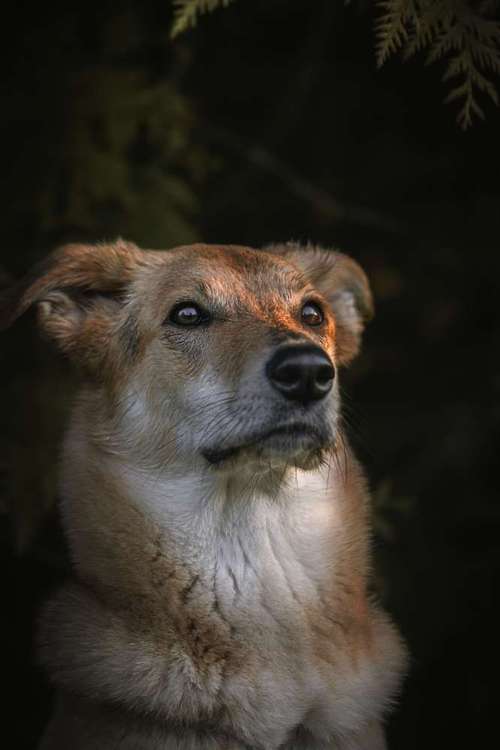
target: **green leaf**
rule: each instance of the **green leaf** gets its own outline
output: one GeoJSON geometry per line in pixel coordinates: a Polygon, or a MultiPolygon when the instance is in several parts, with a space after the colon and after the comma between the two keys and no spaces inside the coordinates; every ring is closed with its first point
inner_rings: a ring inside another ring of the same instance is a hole
{"type": "Polygon", "coordinates": [[[195,26],[199,16],[213,11],[220,7],[226,7],[234,0],[174,0],[174,20],[171,31],[171,38],[174,38],[188,29],[195,26]]]}
{"type": "Polygon", "coordinates": [[[500,7],[500,0],[490,0],[478,4],[464,0],[379,0],[377,4],[380,14],[375,24],[377,65],[381,66],[390,56],[399,53],[406,59],[424,51],[426,64],[432,64],[442,59],[447,60],[447,66],[442,80],[447,81],[460,77],[464,83],[454,85],[446,102],[461,101],[462,106],[456,118],[463,129],[471,125],[475,116],[483,118],[484,112],[477,100],[478,94],[484,95],[493,103],[498,104],[498,93],[490,73],[500,75],[500,23],[490,16],[500,7]]]}

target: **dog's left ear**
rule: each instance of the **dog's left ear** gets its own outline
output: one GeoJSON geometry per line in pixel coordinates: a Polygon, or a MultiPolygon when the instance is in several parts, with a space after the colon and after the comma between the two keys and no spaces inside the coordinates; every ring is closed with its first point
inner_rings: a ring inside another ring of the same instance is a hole
{"type": "Polygon", "coordinates": [[[265,250],[281,256],[297,265],[308,279],[328,301],[334,314],[336,325],[336,346],[337,362],[343,365],[347,364],[359,353],[362,333],[367,322],[373,317],[374,311],[373,299],[368,280],[364,272],[357,262],[342,253],[309,245],[303,246],[292,243],[281,245],[275,245],[265,248],[265,250]]]}

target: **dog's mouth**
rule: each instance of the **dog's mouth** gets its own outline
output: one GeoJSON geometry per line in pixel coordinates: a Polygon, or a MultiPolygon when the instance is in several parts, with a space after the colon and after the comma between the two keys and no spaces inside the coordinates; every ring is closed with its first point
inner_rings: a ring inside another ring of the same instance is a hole
{"type": "Polygon", "coordinates": [[[245,452],[249,451],[260,456],[292,456],[299,453],[319,453],[328,445],[328,438],[324,431],[304,423],[292,423],[294,424],[279,425],[265,431],[251,434],[239,442],[229,446],[220,446],[212,448],[203,449],[202,454],[211,465],[218,465],[245,452]]]}

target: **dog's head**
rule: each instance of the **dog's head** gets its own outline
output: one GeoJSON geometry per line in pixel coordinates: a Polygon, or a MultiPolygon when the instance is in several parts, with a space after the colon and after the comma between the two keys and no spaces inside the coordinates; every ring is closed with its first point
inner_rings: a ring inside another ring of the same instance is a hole
{"type": "Polygon", "coordinates": [[[180,465],[200,460],[219,470],[247,461],[259,466],[273,464],[312,467],[337,438],[339,407],[337,368],[350,362],[358,351],[365,321],[372,316],[372,301],[367,279],[358,264],[341,253],[292,244],[271,246],[262,251],[236,246],[192,245],[164,252],[144,251],[129,243],[121,241],[94,246],[70,245],[57,250],[2,302],[0,322],[6,327],[31,306],[37,306],[40,327],[78,365],[84,379],[86,392],[98,399],[99,409],[93,411],[95,434],[102,434],[114,450],[129,451],[153,463],[180,465]]]}

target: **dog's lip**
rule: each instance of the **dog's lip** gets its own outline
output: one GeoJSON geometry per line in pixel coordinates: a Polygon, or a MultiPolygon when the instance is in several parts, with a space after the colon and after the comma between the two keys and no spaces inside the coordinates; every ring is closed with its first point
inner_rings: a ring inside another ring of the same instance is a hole
{"type": "Polygon", "coordinates": [[[320,439],[324,439],[323,433],[317,428],[309,424],[298,422],[281,424],[265,431],[252,434],[248,436],[240,443],[224,448],[206,449],[202,451],[203,455],[210,463],[217,464],[224,460],[233,456],[241,450],[255,445],[273,437],[281,435],[286,436],[308,436],[320,439]]]}
{"type": "Polygon", "coordinates": [[[282,434],[287,435],[293,435],[303,433],[308,433],[315,436],[319,436],[319,432],[318,429],[310,425],[303,423],[292,423],[290,424],[279,425],[263,433],[256,437],[256,442],[273,436],[282,434]]]}

